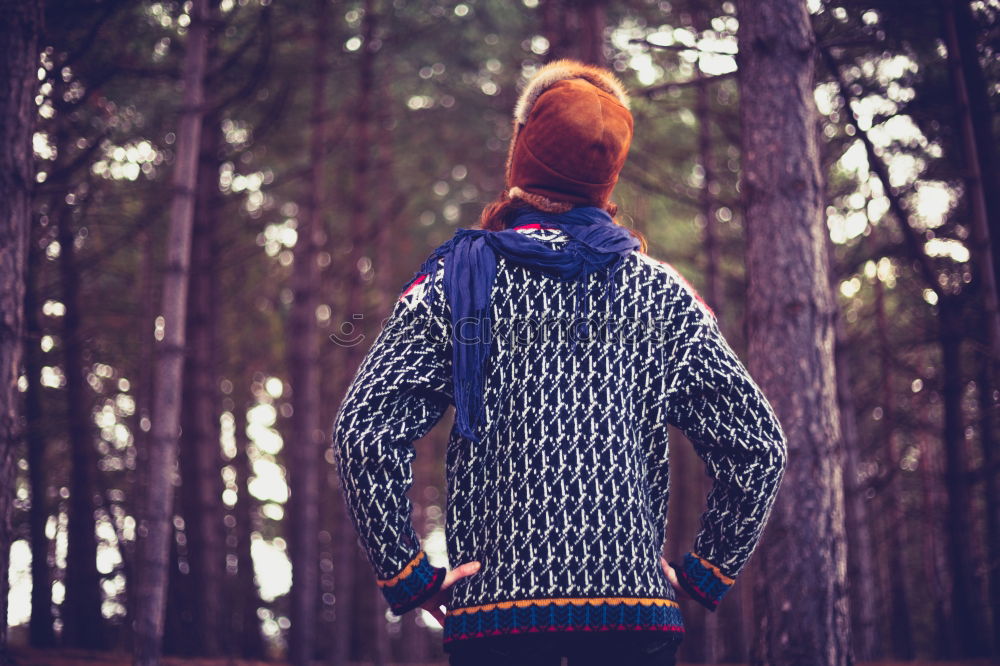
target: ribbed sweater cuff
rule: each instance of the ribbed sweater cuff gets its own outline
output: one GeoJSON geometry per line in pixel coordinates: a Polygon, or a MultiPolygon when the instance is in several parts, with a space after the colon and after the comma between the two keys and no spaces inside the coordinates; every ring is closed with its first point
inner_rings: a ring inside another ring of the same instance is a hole
{"type": "Polygon", "coordinates": [[[425,551],[421,550],[399,573],[388,579],[380,579],[376,581],[394,614],[400,616],[412,609],[419,607],[439,591],[444,581],[447,571],[445,567],[435,567],[431,565],[425,551]]]}
{"type": "Polygon", "coordinates": [[[715,612],[721,600],[733,585],[734,579],[723,574],[718,567],[695,553],[691,551],[684,555],[682,563],[668,562],[677,574],[678,581],[683,589],[693,598],[709,610],[715,612]]]}

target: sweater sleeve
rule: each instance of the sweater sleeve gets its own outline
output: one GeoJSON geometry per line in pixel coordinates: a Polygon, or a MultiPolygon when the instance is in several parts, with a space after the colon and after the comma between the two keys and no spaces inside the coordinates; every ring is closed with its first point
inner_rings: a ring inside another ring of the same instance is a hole
{"type": "Polygon", "coordinates": [[[413,482],[411,461],[416,454],[413,442],[425,436],[441,418],[454,397],[451,390],[451,346],[447,335],[442,335],[444,320],[437,317],[441,294],[440,279],[428,287],[428,276],[422,275],[413,279],[397,299],[392,311],[357,370],[337,412],[332,429],[332,449],[348,511],[362,546],[376,574],[377,583],[394,614],[401,615],[423,604],[441,588],[447,569],[431,565],[412,524],[412,503],[406,495],[413,482]]]}
{"type": "Polygon", "coordinates": [[[670,562],[684,590],[711,611],[715,611],[758,544],[784,474],[787,453],[786,438],[771,405],[720,331],[715,315],[686,281],[679,279],[671,320],[672,341],[667,345],[666,405],[668,422],[678,428],[692,444],[713,483],[693,546],[679,562],[670,562]]]}

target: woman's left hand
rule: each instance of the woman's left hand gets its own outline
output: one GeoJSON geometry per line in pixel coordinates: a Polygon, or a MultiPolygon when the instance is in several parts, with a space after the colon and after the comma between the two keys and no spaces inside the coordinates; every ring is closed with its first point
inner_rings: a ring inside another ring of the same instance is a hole
{"type": "Polygon", "coordinates": [[[448,572],[438,592],[420,607],[430,612],[443,628],[445,620],[445,613],[440,609],[447,603],[448,595],[444,593],[457,581],[464,577],[477,573],[480,568],[480,562],[474,561],[459,566],[449,571],[448,572]]]}

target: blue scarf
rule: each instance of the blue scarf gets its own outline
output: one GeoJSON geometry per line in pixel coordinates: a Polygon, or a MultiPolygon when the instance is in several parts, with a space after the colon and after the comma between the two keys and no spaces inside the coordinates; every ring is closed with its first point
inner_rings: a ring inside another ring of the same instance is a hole
{"type": "MultiPolygon", "coordinates": [[[[445,258],[443,288],[451,308],[451,336],[453,344],[453,383],[457,425],[461,435],[475,442],[481,441],[477,432],[484,415],[483,399],[485,368],[491,345],[490,296],[496,275],[497,254],[516,264],[542,272],[560,280],[577,282],[574,322],[582,304],[585,315],[587,300],[583,292],[586,277],[597,270],[607,270],[602,279],[605,298],[614,299],[615,275],[622,264],[621,259],[642,245],[626,228],[615,223],[605,210],[595,207],[578,207],[561,214],[548,213],[532,208],[523,209],[502,231],[459,228],[453,237],[434,250],[411,280],[423,275],[430,275],[429,285],[436,277],[439,257],[445,258]],[[538,240],[516,231],[512,227],[534,223],[564,231],[570,238],[561,248],[553,249],[538,240]]],[[[572,350],[576,348],[577,336],[572,336],[572,350]]]]}

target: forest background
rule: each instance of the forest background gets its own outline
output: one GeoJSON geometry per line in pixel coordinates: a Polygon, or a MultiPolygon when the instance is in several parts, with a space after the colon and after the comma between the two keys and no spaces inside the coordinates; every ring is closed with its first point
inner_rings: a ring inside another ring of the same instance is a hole
{"type": "MultiPolygon", "coordinates": [[[[136,610],[153,592],[134,576],[142,503],[157,487],[170,534],[162,647],[167,655],[440,663],[440,626],[423,610],[398,618],[389,613],[346,516],[327,442],[334,414],[367,344],[341,345],[329,338],[349,320],[368,341],[429,250],[478,220],[482,207],[500,194],[513,105],[524,79],[551,58],[574,57],[614,69],[632,93],[636,134],[616,196],[623,222],[646,235],[650,254],[677,267],[719,315],[726,336],[745,359],[748,324],[745,225],[735,3],[703,0],[332,1],[324,0],[52,0],[3,4],[5,12],[37,12],[37,32],[1,39],[4,48],[35,47],[31,223],[26,255],[23,352],[17,386],[24,425],[12,455],[7,642],[11,645],[131,651],[136,610]],[[156,409],[173,410],[181,427],[175,485],[156,485],[148,470],[165,468],[156,409]],[[191,252],[183,345],[164,337],[182,255],[191,252]],[[188,239],[174,234],[169,221],[186,212],[193,220],[188,239]],[[161,401],[174,381],[179,404],[161,401]]],[[[1000,457],[997,452],[996,269],[1000,256],[1000,165],[997,161],[1000,1],[809,0],[816,120],[829,290],[836,307],[835,371],[840,429],[831,445],[843,462],[815,483],[842,491],[839,532],[851,622],[841,630],[857,660],[960,658],[1000,656],[1000,457]]],[[[689,612],[681,660],[706,663],[746,661],[762,616],[753,560],[717,614],[689,612]]],[[[435,565],[449,565],[444,547],[444,454],[451,413],[416,447],[413,520],[435,565]]],[[[673,557],[692,541],[710,482],[692,448],[673,432],[672,489],[665,554],[673,557]]],[[[786,504],[811,492],[794,484],[781,490],[786,504]]],[[[775,98],[769,113],[779,116],[792,101],[775,98]]],[[[766,233],[783,234],[783,219],[770,219],[766,233]]],[[[752,248],[766,262],[766,244],[752,248]]]]}

